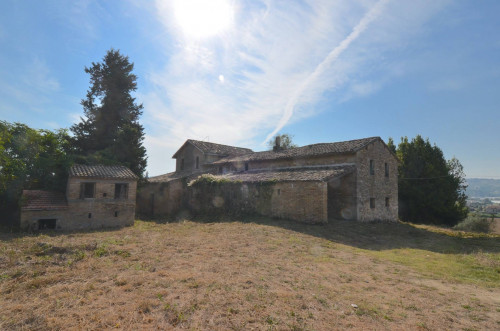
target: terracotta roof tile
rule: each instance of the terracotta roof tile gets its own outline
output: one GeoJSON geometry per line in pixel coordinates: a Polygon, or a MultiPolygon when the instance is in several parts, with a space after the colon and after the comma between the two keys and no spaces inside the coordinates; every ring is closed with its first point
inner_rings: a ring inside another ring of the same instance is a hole
{"type": "Polygon", "coordinates": [[[173,172],[148,178],[147,181],[151,183],[169,182],[178,179],[185,178],[192,179],[190,178],[195,178],[201,175],[202,174],[209,173],[207,172],[200,172],[194,173],[190,170],[185,170],[183,171],[173,172]]]}
{"type": "Polygon", "coordinates": [[[190,139],[188,139],[183,145],[173,156],[174,159],[178,152],[183,148],[185,144],[190,143],[196,147],[204,153],[213,154],[224,156],[235,156],[254,152],[250,149],[219,144],[209,142],[201,141],[190,139]]]}
{"type": "Polygon", "coordinates": [[[217,177],[235,181],[248,182],[261,182],[278,181],[282,182],[297,181],[325,181],[351,173],[355,170],[354,164],[343,164],[341,165],[319,166],[296,167],[269,169],[253,170],[217,176],[217,177]]]}
{"type": "Polygon", "coordinates": [[[65,195],[62,193],[53,191],[33,190],[23,190],[22,197],[23,204],[22,205],[22,210],[56,210],[67,209],[68,206],[65,195]]]}
{"type": "Polygon", "coordinates": [[[215,164],[222,164],[232,162],[261,161],[266,160],[291,159],[335,154],[354,153],[358,151],[367,145],[381,138],[378,137],[367,138],[341,142],[327,143],[320,143],[274,152],[276,151],[270,151],[256,152],[239,156],[224,158],[212,163],[215,164]]]}
{"type": "Polygon", "coordinates": [[[72,166],[69,172],[69,177],[84,177],[93,178],[134,179],[138,179],[138,177],[128,168],[124,166],[120,166],[92,165],[77,165],[72,166]]]}

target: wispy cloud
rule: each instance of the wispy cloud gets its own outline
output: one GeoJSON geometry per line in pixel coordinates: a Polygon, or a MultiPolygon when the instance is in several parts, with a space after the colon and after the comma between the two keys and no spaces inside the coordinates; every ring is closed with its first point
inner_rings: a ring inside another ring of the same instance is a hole
{"type": "Polygon", "coordinates": [[[317,110],[314,106],[326,92],[338,91],[337,103],[353,97],[367,95],[378,90],[390,76],[398,75],[404,68],[388,58],[386,53],[405,46],[402,40],[409,37],[443,5],[435,2],[391,2],[387,0],[350,2],[329,0],[297,2],[287,1],[237,2],[234,26],[217,37],[203,40],[186,40],[175,23],[173,9],[168,2],[157,0],[158,18],[176,43],[174,47],[166,45],[170,53],[167,63],[163,69],[150,74],[147,78],[156,88],[140,98],[145,103],[145,119],[151,129],[146,140],[152,173],[164,172],[174,167],[169,157],[186,138],[209,139],[216,142],[241,145],[256,148],[289,123],[314,114],[317,110]]]}

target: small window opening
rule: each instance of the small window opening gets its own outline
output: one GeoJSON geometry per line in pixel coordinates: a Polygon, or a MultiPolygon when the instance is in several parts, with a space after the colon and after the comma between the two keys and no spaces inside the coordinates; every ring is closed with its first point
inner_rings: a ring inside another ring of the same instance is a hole
{"type": "Polygon", "coordinates": [[[374,160],[370,160],[370,175],[374,175],[375,171],[374,166],[374,160]]]}
{"type": "Polygon", "coordinates": [[[375,208],[375,198],[370,198],[370,208],[373,209],[375,208]]]}
{"type": "Polygon", "coordinates": [[[115,199],[126,199],[128,195],[128,184],[118,183],[119,184],[115,184],[115,199]]]}
{"type": "Polygon", "coordinates": [[[247,163],[245,163],[245,171],[248,171],[249,167],[249,164],[247,163]]]}
{"type": "Polygon", "coordinates": [[[92,218],[92,213],[88,213],[88,217],[89,219],[92,218]]]}
{"type": "Polygon", "coordinates": [[[389,167],[388,163],[385,163],[385,177],[389,177],[389,167]]]}
{"type": "Polygon", "coordinates": [[[118,211],[115,211],[114,213],[114,217],[118,217],[118,211]]]}
{"type": "Polygon", "coordinates": [[[279,188],[277,191],[278,196],[279,195],[281,194],[281,190],[279,188]]]}
{"type": "Polygon", "coordinates": [[[107,193],[103,193],[103,197],[107,197],[107,193]]]}
{"type": "Polygon", "coordinates": [[[95,196],[95,183],[81,183],[80,188],[80,197],[81,199],[90,198],[94,198],[95,196]]]}
{"type": "Polygon", "coordinates": [[[199,157],[198,156],[196,157],[195,168],[198,169],[199,169],[199,157]]]}
{"type": "Polygon", "coordinates": [[[180,170],[184,170],[184,158],[181,159],[180,170]]]}
{"type": "Polygon", "coordinates": [[[388,207],[390,206],[390,199],[391,198],[387,197],[385,199],[385,206],[388,207]]]}

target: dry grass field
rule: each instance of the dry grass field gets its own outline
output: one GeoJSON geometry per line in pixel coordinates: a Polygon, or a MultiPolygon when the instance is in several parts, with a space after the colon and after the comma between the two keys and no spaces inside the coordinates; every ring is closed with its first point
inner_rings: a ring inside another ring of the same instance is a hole
{"type": "Polygon", "coordinates": [[[36,235],[0,234],[0,330],[99,329],[280,330],[390,329],[403,330],[487,330],[500,329],[500,235],[476,235],[402,223],[398,224],[337,222],[324,226],[306,225],[288,221],[258,218],[248,218],[237,221],[204,219],[169,223],[137,221],[134,227],[113,230],[78,233],[49,233],[36,235]]]}

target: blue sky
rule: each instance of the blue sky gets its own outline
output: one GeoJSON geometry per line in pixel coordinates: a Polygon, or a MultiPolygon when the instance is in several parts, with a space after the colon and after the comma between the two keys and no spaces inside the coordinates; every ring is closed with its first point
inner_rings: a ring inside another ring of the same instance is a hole
{"type": "Polygon", "coordinates": [[[500,1],[424,1],[380,0],[339,1],[329,0],[275,1],[211,0],[209,4],[195,0],[169,1],[19,1],[3,0],[0,5],[0,119],[25,123],[36,128],[54,129],[71,126],[84,114],[80,103],[89,86],[89,78],[83,68],[101,60],[109,48],[118,49],[135,63],[135,72],[139,78],[136,98],[145,105],[141,121],[145,128],[149,176],[174,171],[173,153],[186,139],[191,138],[263,150],[269,137],[278,132],[292,134],[298,145],[346,140],[372,136],[393,137],[397,143],[402,136],[413,137],[420,134],[439,146],[448,158],[455,156],[461,161],[468,177],[500,178],[500,1]]]}

